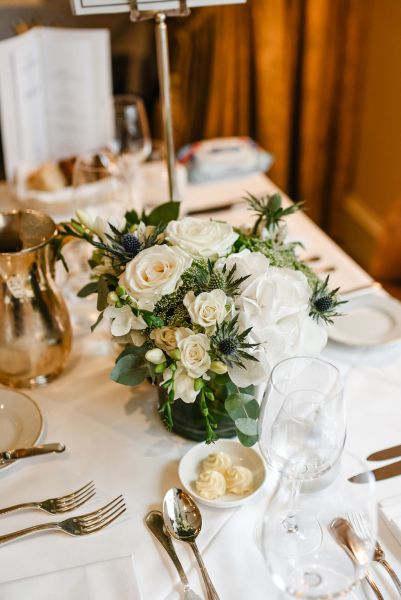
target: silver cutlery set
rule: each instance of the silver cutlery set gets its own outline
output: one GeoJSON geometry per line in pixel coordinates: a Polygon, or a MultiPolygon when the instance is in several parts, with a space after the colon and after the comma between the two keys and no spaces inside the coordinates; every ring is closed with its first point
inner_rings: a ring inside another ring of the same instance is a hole
{"type": "MultiPolygon", "coordinates": [[[[88,513],[59,521],[53,521],[39,524],[6,534],[0,536],[0,545],[27,535],[42,531],[61,531],[73,536],[82,536],[97,532],[109,525],[123,514],[126,510],[124,499],[122,494],[109,503],[88,513]]],[[[63,514],[74,510],[90,500],[96,493],[94,482],[90,482],[77,490],[66,495],[41,501],[26,502],[0,509],[0,516],[16,511],[25,509],[40,510],[52,515],[63,514]]]]}
{"type": "Polygon", "coordinates": [[[149,512],[145,518],[145,522],[148,528],[165,549],[176,568],[181,580],[184,591],[184,600],[200,600],[199,596],[190,588],[188,580],[181,563],[175,551],[172,538],[189,544],[197,560],[204,583],[208,600],[219,600],[219,597],[210,578],[196,543],[196,539],[202,529],[202,519],[200,511],[191,496],[179,488],[171,488],[165,495],[163,503],[163,513],[154,510],[149,512]]]}

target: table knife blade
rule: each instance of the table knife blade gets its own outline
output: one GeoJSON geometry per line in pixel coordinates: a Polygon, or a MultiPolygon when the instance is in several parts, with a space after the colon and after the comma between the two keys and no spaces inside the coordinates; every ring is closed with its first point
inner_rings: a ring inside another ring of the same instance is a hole
{"type": "MultiPolygon", "coordinates": [[[[376,480],[378,481],[394,477],[401,474],[401,460],[400,460],[376,469],[371,470],[373,471],[367,471],[373,474],[376,480]]],[[[349,481],[356,483],[366,483],[366,472],[364,472],[349,478],[349,481]]]]}
{"type": "Polygon", "coordinates": [[[395,446],[380,450],[371,454],[367,458],[367,460],[372,461],[377,461],[390,459],[395,458],[401,456],[401,445],[395,446]]]}
{"type": "Polygon", "coordinates": [[[0,461],[9,461],[33,456],[56,452],[59,453],[65,451],[65,445],[62,443],[50,443],[27,448],[13,449],[0,452],[0,461]]]}

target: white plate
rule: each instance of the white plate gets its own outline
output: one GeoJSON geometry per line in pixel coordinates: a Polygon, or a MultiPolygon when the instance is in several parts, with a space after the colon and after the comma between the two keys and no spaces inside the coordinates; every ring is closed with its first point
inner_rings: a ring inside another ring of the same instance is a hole
{"type": "Polygon", "coordinates": [[[336,318],[334,324],[329,327],[328,333],[331,340],[350,346],[380,346],[395,343],[401,341],[401,303],[386,293],[372,290],[349,297],[343,296],[348,302],[340,307],[344,315],[336,318]]]}
{"type": "Polygon", "coordinates": [[[241,505],[255,496],[255,495],[264,483],[266,476],[266,470],[261,456],[254,449],[245,447],[237,441],[227,440],[222,439],[213,444],[209,445],[202,443],[195,446],[184,455],[179,464],[179,477],[184,488],[198,501],[209,506],[221,508],[232,508],[241,505]],[[204,498],[197,493],[194,483],[198,477],[201,462],[211,454],[218,452],[225,452],[231,457],[233,466],[238,465],[244,466],[251,470],[254,478],[254,485],[252,490],[247,494],[243,496],[238,496],[227,494],[215,500],[209,500],[204,498]]]}
{"type": "MultiPolygon", "coordinates": [[[[0,388],[0,452],[10,449],[29,447],[35,444],[41,435],[43,423],[42,415],[38,406],[29,396],[15,390],[0,388]]],[[[0,463],[0,469],[4,469],[16,461],[0,463]]]]}

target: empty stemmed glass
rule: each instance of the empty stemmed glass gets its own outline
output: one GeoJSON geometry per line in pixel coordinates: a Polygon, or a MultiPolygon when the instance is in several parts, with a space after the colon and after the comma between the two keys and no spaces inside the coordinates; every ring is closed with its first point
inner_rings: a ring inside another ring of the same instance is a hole
{"type": "Polygon", "coordinates": [[[120,167],[125,177],[130,189],[131,195],[131,208],[136,209],[138,213],[142,208],[139,187],[139,165],[146,160],[151,155],[152,145],[145,106],[141,98],[132,94],[116,95],[114,98],[114,104],[115,126],[114,138],[111,145],[113,152],[118,156],[120,167]]]}
{"type": "Polygon", "coordinates": [[[343,449],[346,432],[341,379],[337,368],[322,359],[311,357],[294,357],[282,361],[276,365],[272,372],[262,404],[260,420],[259,440],[261,451],[270,467],[282,476],[283,484],[287,484],[289,490],[286,512],[277,530],[277,544],[282,544],[285,548],[290,542],[292,549],[296,548],[296,554],[309,552],[320,545],[322,535],[321,528],[313,515],[300,512],[296,509],[301,485],[321,478],[336,465],[343,449]]]}
{"type": "Polygon", "coordinates": [[[283,535],[283,522],[289,517],[286,506],[288,489],[284,472],[276,473],[276,486],[262,520],[259,532],[259,544],[267,567],[276,586],[289,596],[311,600],[332,600],[336,598],[358,599],[365,596],[358,585],[367,577],[372,581],[369,572],[373,554],[377,523],[377,514],[375,498],[375,480],[363,462],[348,452],[344,452],[336,468],[332,470],[332,477],[325,487],[308,494],[301,493],[297,508],[296,518],[301,523],[314,522],[318,524],[320,532],[320,541],[318,545],[305,551],[305,546],[301,543],[297,534],[288,532],[283,535]],[[366,531],[362,538],[352,524],[358,519],[363,521],[366,531]],[[351,483],[348,478],[358,472],[365,472],[359,484],[351,483]]]}

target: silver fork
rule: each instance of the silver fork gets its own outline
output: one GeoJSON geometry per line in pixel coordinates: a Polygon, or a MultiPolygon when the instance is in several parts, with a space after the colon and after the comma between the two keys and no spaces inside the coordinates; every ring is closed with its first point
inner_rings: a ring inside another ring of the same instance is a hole
{"type": "Polygon", "coordinates": [[[82,536],[97,532],[110,524],[126,511],[124,499],[122,495],[120,495],[105,506],[92,512],[76,517],[72,517],[63,521],[40,524],[0,536],[0,545],[7,543],[20,537],[41,531],[47,530],[52,531],[62,531],[73,536],[82,536]]]}
{"type": "Polygon", "coordinates": [[[27,502],[0,509],[0,515],[6,514],[13,511],[30,508],[39,509],[51,514],[55,514],[67,512],[77,508],[86,502],[96,494],[94,482],[92,481],[74,492],[68,494],[57,498],[48,499],[43,501],[27,502]]]}
{"type": "MultiPolygon", "coordinates": [[[[384,551],[377,539],[374,543],[374,551],[373,560],[383,566],[391,577],[399,595],[401,596],[401,582],[400,580],[391,566],[386,560],[384,551]]],[[[364,516],[358,512],[348,513],[349,519],[357,534],[366,544],[372,544],[372,540],[364,516]]]]}

